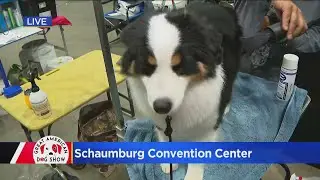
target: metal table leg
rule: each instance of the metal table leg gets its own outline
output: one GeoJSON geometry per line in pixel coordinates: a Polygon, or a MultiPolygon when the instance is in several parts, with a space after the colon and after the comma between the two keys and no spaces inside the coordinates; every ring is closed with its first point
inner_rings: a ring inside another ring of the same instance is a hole
{"type": "MultiPolygon", "coordinates": [[[[31,135],[31,131],[28,130],[24,125],[20,124],[26,136],[28,141],[31,142],[33,142],[31,135]]],[[[41,138],[46,136],[43,129],[42,129],[38,131],[39,134],[41,138]]],[[[48,126],[48,134],[46,135],[50,135],[51,131],[52,124],[48,126]]]]}
{"type": "Polygon", "coordinates": [[[107,90],[107,97],[109,101],[112,101],[110,92],[111,91],[107,90]]]}
{"type": "Polygon", "coordinates": [[[32,142],[31,133],[24,125],[20,124],[23,130],[24,131],[28,141],[31,142],[32,142]]]}
{"type": "Polygon", "coordinates": [[[45,137],[45,133],[44,133],[43,129],[42,129],[38,131],[41,138],[45,137]]]}
{"type": "MultiPolygon", "coordinates": [[[[123,98],[129,102],[130,109],[127,109],[123,107],[121,107],[121,109],[126,115],[130,115],[133,119],[135,116],[135,112],[132,97],[131,99],[131,94],[130,89],[126,80],[127,92],[128,96],[125,95],[119,92],[119,96],[123,98]]],[[[107,90],[107,99],[110,101],[112,101],[111,95],[109,90],[107,90]]]]}
{"type": "Polygon", "coordinates": [[[51,135],[51,129],[52,125],[51,123],[48,127],[47,135],[49,135],[47,136],[51,135]]]}
{"type": "Polygon", "coordinates": [[[127,91],[128,95],[128,99],[130,107],[131,115],[133,117],[135,117],[135,112],[132,98],[131,93],[128,82],[127,80],[126,83],[127,91]]]}
{"type": "MultiPolygon", "coordinates": [[[[130,89],[128,85],[128,82],[126,81],[127,94],[128,94],[127,96],[119,92],[119,96],[123,98],[129,102],[130,109],[127,109],[123,107],[121,107],[121,109],[126,115],[130,115],[133,119],[135,116],[135,112],[133,102],[131,95],[130,89]]],[[[109,89],[108,91],[107,89],[107,97],[110,102],[112,99],[110,93],[109,89]]]]}
{"type": "Polygon", "coordinates": [[[64,30],[62,26],[63,25],[59,25],[60,30],[61,34],[64,47],[67,57],[69,54],[66,43],[64,34],[64,30]]]}
{"type": "Polygon", "coordinates": [[[46,42],[47,42],[47,38],[45,30],[43,28],[43,35],[46,42]]]}

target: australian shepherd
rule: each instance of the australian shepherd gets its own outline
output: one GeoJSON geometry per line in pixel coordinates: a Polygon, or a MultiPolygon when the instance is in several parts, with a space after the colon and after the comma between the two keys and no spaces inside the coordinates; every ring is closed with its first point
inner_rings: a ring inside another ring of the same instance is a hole
{"type": "MultiPolygon", "coordinates": [[[[210,142],[217,141],[217,129],[221,123],[224,115],[229,110],[228,106],[231,98],[233,83],[237,74],[240,61],[241,45],[240,39],[242,30],[238,24],[236,14],[232,8],[201,2],[189,4],[186,8],[174,11],[149,13],[128,25],[121,35],[121,40],[128,47],[121,60],[122,72],[128,75],[128,80],[134,102],[144,117],[152,119],[155,125],[159,141],[169,141],[164,132],[166,125],[165,119],[168,114],[172,117],[171,123],[173,130],[172,141],[195,141],[210,142]]],[[[185,180],[201,180],[203,176],[203,165],[197,164],[189,164],[185,180]]],[[[161,164],[163,172],[169,173],[169,164],[161,164]]],[[[176,169],[178,165],[174,164],[172,169],[176,169]]]]}

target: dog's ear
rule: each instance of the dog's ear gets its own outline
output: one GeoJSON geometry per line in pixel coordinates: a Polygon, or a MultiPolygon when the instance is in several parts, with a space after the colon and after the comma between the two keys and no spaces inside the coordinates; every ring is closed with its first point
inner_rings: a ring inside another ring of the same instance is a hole
{"type": "Polygon", "coordinates": [[[153,57],[152,53],[148,50],[148,48],[144,46],[139,46],[141,47],[134,47],[128,48],[126,52],[123,55],[121,61],[121,72],[124,74],[133,76],[134,75],[143,74],[147,75],[151,73],[150,70],[153,68],[147,68],[151,65],[149,64],[153,65],[156,63],[150,61],[150,57],[153,57]]]}
{"type": "Polygon", "coordinates": [[[209,56],[214,59],[215,64],[221,64],[223,60],[223,35],[219,33],[215,32],[214,34],[213,32],[211,36],[208,36],[207,43],[208,48],[209,52],[209,56]]]}
{"type": "Polygon", "coordinates": [[[57,153],[57,145],[56,144],[52,144],[51,148],[53,152],[57,153]]]}
{"type": "Polygon", "coordinates": [[[62,148],[61,145],[57,144],[56,144],[57,151],[60,155],[61,153],[62,148]]]}
{"type": "Polygon", "coordinates": [[[143,16],[126,26],[120,35],[120,39],[124,44],[127,48],[126,52],[123,55],[119,63],[121,67],[121,73],[128,75],[132,75],[136,73],[135,65],[137,61],[143,58],[147,58],[142,53],[141,49],[142,49],[147,46],[146,43],[146,39],[148,23],[147,23],[149,18],[151,17],[151,14],[145,14],[143,16]]]}
{"type": "Polygon", "coordinates": [[[40,148],[41,154],[45,153],[44,152],[45,144],[41,145],[40,148]]]}
{"type": "Polygon", "coordinates": [[[145,45],[147,32],[148,26],[148,22],[151,16],[151,14],[147,13],[140,17],[131,23],[130,23],[124,28],[120,34],[120,38],[121,42],[125,44],[128,48],[130,47],[143,46],[145,45]]]}
{"type": "Polygon", "coordinates": [[[179,9],[171,12],[167,14],[166,18],[173,23],[178,26],[179,29],[187,29],[187,28],[192,26],[193,23],[191,22],[193,21],[192,17],[188,11],[186,10],[188,9],[182,8],[184,9],[179,9]]]}
{"type": "Polygon", "coordinates": [[[121,69],[121,73],[128,75],[130,74],[134,74],[134,61],[136,58],[135,54],[130,51],[132,50],[128,49],[127,49],[125,53],[123,55],[120,61],[121,69]]]}
{"type": "Polygon", "coordinates": [[[185,75],[191,75],[199,73],[199,77],[203,78],[206,77],[211,77],[215,74],[214,69],[215,71],[215,66],[221,64],[223,60],[222,36],[216,33],[216,37],[212,36],[208,37],[202,41],[195,41],[182,45],[178,50],[182,57],[182,64],[176,67],[172,67],[176,70],[175,71],[179,73],[179,69],[184,70],[184,73],[188,73],[185,75]]]}

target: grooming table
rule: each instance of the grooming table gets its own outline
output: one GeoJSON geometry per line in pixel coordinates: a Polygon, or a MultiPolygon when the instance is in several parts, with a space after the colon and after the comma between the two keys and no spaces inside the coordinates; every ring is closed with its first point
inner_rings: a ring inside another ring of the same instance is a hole
{"type": "MultiPolygon", "coordinates": [[[[88,102],[104,92],[108,91],[109,86],[102,54],[101,50],[95,50],[84,55],[56,69],[41,76],[41,80],[37,80],[36,82],[43,91],[47,93],[52,110],[52,115],[46,119],[40,119],[35,115],[33,111],[26,106],[23,93],[9,99],[5,98],[4,96],[0,97],[0,106],[16,119],[19,122],[27,137],[28,141],[32,141],[31,134],[32,131],[38,131],[41,137],[45,136],[43,129],[48,127],[48,135],[50,135],[50,131],[52,124],[59,120],[62,117],[68,114],[82,105],[88,102]]],[[[115,73],[116,83],[118,84],[124,81],[126,77],[118,73],[120,66],[116,63],[120,58],[120,56],[112,54],[113,65],[115,69],[115,73]]],[[[31,87],[31,83],[27,83],[22,86],[24,90],[31,87]]]]}

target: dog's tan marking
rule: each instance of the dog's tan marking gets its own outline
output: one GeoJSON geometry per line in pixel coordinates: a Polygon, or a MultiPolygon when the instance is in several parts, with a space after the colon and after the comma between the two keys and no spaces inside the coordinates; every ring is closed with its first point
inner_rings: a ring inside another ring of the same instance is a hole
{"type": "Polygon", "coordinates": [[[197,63],[198,65],[199,73],[189,76],[189,78],[193,81],[199,81],[204,80],[205,77],[207,73],[207,69],[205,65],[203,63],[199,62],[197,63]]]}
{"type": "Polygon", "coordinates": [[[196,64],[198,64],[199,72],[200,70],[200,75],[204,77],[205,75],[206,77],[207,72],[207,68],[203,63],[199,62],[196,64]]]}
{"type": "Polygon", "coordinates": [[[181,62],[181,55],[178,53],[177,53],[173,55],[171,59],[171,64],[172,66],[179,65],[181,62]]]}
{"type": "Polygon", "coordinates": [[[135,67],[135,61],[133,61],[130,66],[128,70],[128,73],[131,74],[135,74],[135,69],[134,71],[135,67]]]}
{"type": "Polygon", "coordinates": [[[152,65],[156,65],[157,63],[155,57],[151,56],[149,56],[148,59],[148,63],[150,63],[152,65]]]}

